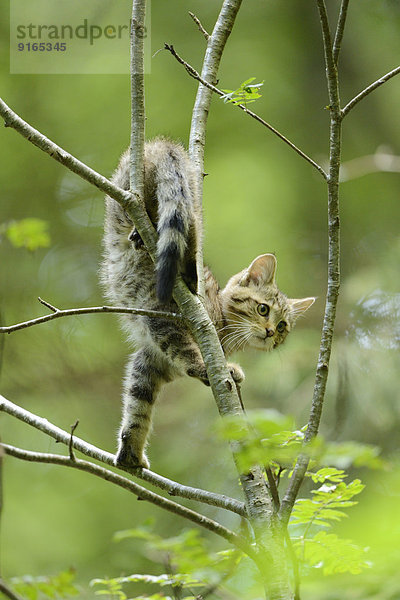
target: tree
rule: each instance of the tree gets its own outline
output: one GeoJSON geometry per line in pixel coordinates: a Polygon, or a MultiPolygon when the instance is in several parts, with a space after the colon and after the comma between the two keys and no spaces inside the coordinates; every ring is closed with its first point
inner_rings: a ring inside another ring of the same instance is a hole
{"type": "MultiPolygon", "coordinates": [[[[360,483],[345,485],[342,471],[314,472],[316,480],[324,484],[319,491],[319,500],[311,508],[301,504],[293,511],[300,487],[308,468],[319,426],[327,381],[339,287],[339,211],[338,196],[341,153],[341,129],[343,119],[361,99],[399,72],[400,68],[393,70],[360,93],[342,109],[339,97],[338,60],[349,1],[342,0],[335,34],[332,38],[324,0],[316,1],[320,18],[326,66],[330,117],[330,159],[327,171],[266,122],[248,109],[247,102],[254,89],[249,82],[243,82],[244,104],[238,91],[226,93],[216,88],[215,81],[221,56],[241,3],[225,0],[213,33],[208,35],[197,18],[195,20],[207,41],[207,50],[201,76],[168,44],[166,48],[200,84],[193,115],[190,146],[190,153],[199,173],[199,186],[202,182],[205,129],[212,94],[216,93],[228,100],[279,137],[315,168],[327,183],[329,236],[328,282],[325,314],[313,398],[308,425],[303,433],[287,433],[287,423],[265,419],[260,429],[263,435],[253,431],[244,415],[240,394],[229,373],[215,331],[201,302],[202,286],[198,297],[193,297],[180,279],[175,287],[174,296],[181,315],[187,322],[203,354],[217,406],[227,425],[225,433],[229,440],[242,485],[245,503],[178,484],[145,470],[134,475],[179,495],[223,507],[240,515],[247,522],[248,532],[235,533],[220,524],[149,491],[130,480],[75,457],[74,448],[111,466],[113,457],[76,438],[73,427],[70,435],[3,399],[1,409],[27,422],[69,446],[69,456],[39,455],[4,445],[7,454],[30,460],[63,464],[93,473],[130,490],[141,499],[146,499],[197,523],[224,538],[253,561],[257,568],[267,595],[272,598],[292,598],[290,569],[295,574],[294,594],[298,597],[298,565],[286,530],[291,514],[298,523],[314,524],[323,509],[325,519],[340,518],[336,508],[349,506],[352,497],[361,491],[360,483]],[[276,467],[281,449],[292,444],[297,454],[288,456],[296,461],[286,492],[281,500],[278,491],[280,468],[276,467]],[[270,455],[263,451],[254,462],[254,453],[265,441],[265,430],[269,428],[270,455]]],[[[135,185],[130,193],[122,191],[29,126],[1,101],[0,110],[7,126],[11,126],[58,161],[115,199],[129,212],[150,254],[154,257],[155,233],[141,203],[143,184],[141,180],[144,132],[143,47],[138,32],[143,28],[144,2],[134,1],[131,64],[132,99],[131,180],[135,185]]],[[[313,541],[321,554],[321,547],[334,548],[338,540],[322,534],[313,541]]],[[[185,587],[196,584],[175,574],[163,582],[172,585],[185,587]]],[[[40,321],[63,317],[66,313],[45,302],[52,312],[40,321]]],[[[79,309],[83,312],[119,311],[118,307],[79,309]]],[[[14,327],[2,327],[2,333],[10,332],[24,325],[20,324],[14,327]]],[[[120,586],[121,580],[108,580],[107,585],[120,586]]],[[[343,547],[350,551],[350,544],[342,546],[342,553],[349,559],[343,547]]],[[[353,568],[357,570],[363,560],[359,558],[353,568]]],[[[130,581],[140,581],[140,575],[134,575],[130,581]]],[[[309,552],[302,541],[303,556],[309,552]]],[[[310,563],[315,559],[311,544],[310,563]]],[[[122,594],[120,587],[109,593],[122,594]]]]}

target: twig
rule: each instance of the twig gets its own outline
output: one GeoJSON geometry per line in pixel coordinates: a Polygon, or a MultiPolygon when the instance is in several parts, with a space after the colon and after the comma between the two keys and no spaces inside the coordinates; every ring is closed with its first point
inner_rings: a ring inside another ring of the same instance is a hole
{"type": "Polygon", "coordinates": [[[76,458],[73,449],[73,435],[75,431],[78,426],[79,422],[79,420],[77,420],[71,427],[71,431],[69,445],[69,456],[71,461],[76,461],[76,458]]]}
{"type": "MultiPolygon", "coordinates": [[[[182,319],[181,315],[175,313],[123,307],[100,306],[100,307],[77,308],[61,310],[52,308],[55,312],[34,319],[9,326],[0,327],[0,333],[7,333],[9,334],[15,331],[50,321],[59,318],[67,316],[88,314],[105,313],[129,314],[146,316],[154,318],[173,319],[182,319]]],[[[43,304],[50,307],[48,304],[42,301],[43,304]]]]}
{"type": "Polygon", "coordinates": [[[333,58],[336,65],[338,64],[339,55],[340,53],[346,19],[349,2],[349,0],[342,0],[340,8],[339,15],[333,47],[333,58]]]}
{"type": "MultiPolygon", "coordinates": [[[[235,103],[234,105],[268,129],[291,148],[299,155],[314,167],[322,176],[326,181],[328,177],[324,169],[311,158],[301,150],[292,142],[271,125],[254,112],[250,110],[244,105],[235,103]]],[[[169,51],[179,63],[183,65],[190,76],[200,82],[204,86],[216,94],[221,97],[225,96],[224,92],[223,92],[214,85],[210,83],[201,77],[198,72],[177,53],[172,45],[165,44],[165,49],[169,51]]]]}
{"type": "MultiPolygon", "coordinates": [[[[243,503],[232,498],[226,496],[180,484],[146,469],[138,469],[134,471],[134,475],[138,478],[162,489],[168,491],[171,495],[178,496],[201,502],[231,511],[241,516],[246,516],[246,511],[243,503]]],[[[0,395],[0,410],[19,419],[29,425],[48,435],[59,442],[69,446],[71,438],[71,435],[48,421],[16,405],[0,395]]],[[[74,435],[72,445],[74,449],[89,457],[93,458],[103,463],[111,466],[115,466],[115,459],[114,455],[86,442],[74,435]]],[[[132,474],[132,471],[128,469],[122,469],[132,474]]]]}
{"type": "Polygon", "coordinates": [[[38,301],[42,304],[47,307],[54,312],[58,312],[59,310],[59,309],[55,307],[46,301],[44,300],[40,297],[38,297],[38,301]]]}
{"type": "Polygon", "coordinates": [[[9,588],[7,584],[5,583],[3,579],[0,578],[0,592],[2,592],[5,596],[11,600],[24,600],[22,597],[9,588]]]}
{"type": "MultiPolygon", "coordinates": [[[[340,282],[340,232],[339,209],[339,175],[341,155],[341,114],[337,68],[334,59],[328,18],[324,0],[316,0],[320,18],[324,49],[328,92],[330,107],[330,151],[328,187],[328,285],[319,353],[311,409],[304,441],[305,446],[318,434],[328,375],[340,282]]],[[[281,503],[280,516],[283,525],[286,526],[308,466],[309,460],[307,453],[302,453],[298,458],[286,493],[281,503]]]]}
{"type": "Polygon", "coordinates": [[[288,532],[286,528],[285,534],[285,538],[290,559],[292,563],[293,568],[294,588],[294,596],[293,600],[300,600],[300,581],[299,562],[293,547],[292,541],[288,532]]]}
{"type": "Polygon", "coordinates": [[[267,476],[269,486],[269,490],[272,498],[273,499],[276,512],[278,512],[280,507],[280,500],[275,478],[270,467],[266,465],[265,469],[267,476]]]}
{"type": "Polygon", "coordinates": [[[353,109],[355,105],[368,95],[373,91],[382,85],[393,77],[400,73],[400,66],[387,73],[383,76],[371,84],[356,96],[342,109],[341,114],[343,118],[353,109]]]}
{"type": "Polygon", "coordinates": [[[210,35],[205,29],[199,19],[195,14],[190,11],[189,10],[189,14],[190,16],[196,24],[198,28],[203,35],[207,42],[209,40],[211,36],[210,35]]]}
{"type": "Polygon", "coordinates": [[[232,531],[219,524],[219,523],[203,515],[156,494],[132,481],[98,465],[85,460],[77,459],[72,460],[70,457],[53,454],[34,452],[29,451],[6,444],[2,444],[6,454],[25,461],[54,464],[71,467],[83,471],[90,473],[129,491],[134,494],[141,500],[145,500],[162,508],[189,520],[203,527],[224,538],[230,542],[253,558],[255,553],[246,541],[232,531]]]}

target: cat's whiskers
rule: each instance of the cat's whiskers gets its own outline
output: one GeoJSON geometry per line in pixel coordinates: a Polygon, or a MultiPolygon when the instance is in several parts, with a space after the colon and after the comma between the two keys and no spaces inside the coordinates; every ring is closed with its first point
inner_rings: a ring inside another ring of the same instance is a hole
{"type": "Polygon", "coordinates": [[[254,322],[251,316],[242,315],[230,309],[226,314],[230,320],[220,331],[220,333],[225,332],[222,337],[221,342],[229,353],[231,353],[242,348],[242,350],[253,336],[260,337],[259,327],[254,322]]]}
{"type": "Polygon", "coordinates": [[[246,318],[243,321],[238,323],[232,322],[223,328],[224,329],[228,330],[222,338],[221,343],[226,347],[227,351],[231,353],[245,346],[249,340],[257,331],[250,319],[246,318]]]}

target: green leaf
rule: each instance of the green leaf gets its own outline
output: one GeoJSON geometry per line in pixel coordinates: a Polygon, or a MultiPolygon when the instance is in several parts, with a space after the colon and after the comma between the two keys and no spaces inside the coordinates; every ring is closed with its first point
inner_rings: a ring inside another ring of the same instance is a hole
{"type": "Polygon", "coordinates": [[[320,469],[314,473],[309,473],[306,475],[310,475],[312,479],[315,483],[324,482],[328,480],[332,482],[341,482],[348,475],[342,470],[337,469],[334,467],[325,467],[320,469]]]}
{"type": "Polygon", "coordinates": [[[324,531],[320,531],[313,537],[294,544],[296,549],[299,553],[301,559],[312,567],[318,568],[322,568],[324,575],[330,575],[336,573],[347,573],[358,574],[363,570],[371,566],[366,559],[366,550],[356,545],[350,540],[340,538],[335,534],[324,531]]]}
{"type": "Polygon", "coordinates": [[[255,77],[251,77],[245,81],[235,90],[223,89],[224,95],[220,97],[225,103],[242,104],[252,103],[257,99],[261,97],[261,95],[258,90],[263,86],[264,82],[256,83],[252,83],[255,79],[255,77]]]}
{"type": "Polygon", "coordinates": [[[74,584],[75,577],[75,573],[72,569],[51,577],[37,577],[25,576],[21,578],[15,578],[11,580],[12,588],[19,594],[25,597],[29,600],[40,600],[43,598],[58,599],[67,598],[78,595],[80,593],[78,589],[74,584]]]}
{"type": "MultiPolygon", "coordinates": [[[[295,504],[290,521],[291,524],[304,524],[308,530],[312,524],[327,527],[331,526],[330,521],[337,521],[347,515],[341,510],[336,510],[350,507],[357,503],[351,499],[360,493],[365,487],[359,479],[356,479],[348,484],[341,482],[338,484],[333,484],[325,483],[316,490],[312,490],[313,497],[309,499],[298,499],[295,504]]],[[[340,473],[331,473],[335,477],[339,477],[340,473]]],[[[342,472],[341,477],[345,476],[342,472]]]]}
{"type": "Polygon", "coordinates": [[[14,221],[6,225],[5,234],[13,246],[20,248],[23,247],[31,251],[41,248],[49,247],[51,242],[50,236],[48,232],[48,223],[42,219],[32,218],[28,218],[18,221],[14,221]]]}

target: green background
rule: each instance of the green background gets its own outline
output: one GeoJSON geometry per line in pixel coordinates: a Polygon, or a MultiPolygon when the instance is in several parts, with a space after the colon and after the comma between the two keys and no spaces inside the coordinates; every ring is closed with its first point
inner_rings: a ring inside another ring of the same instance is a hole
{"type": "MultiPolygon", "coordinates": [[[[318,350],[326,284],[327,243],[326,186],[316,171],[262,126],[215,96],[208,121],[204,188],[205,258],[222,284],[259,254],[274,251],[278,258],[277,280],[281,289],[291,297],[316,295],[318,299],[282,349],[269,356],[250,351],[237,358],[248,376],[242,392],[247,408],[272,407],[295,416],[299,428],[307,422],[318,350]]],[[[321,432],[331,440],[353,439],[380,445],[395,465],[398,457],[400,411],[398,382],[400,333],[399,258],[400,172],[370,172],[358,178],[354,163],[349,163],[349,179],[341,185],[342,280],[333,357],[321,432]]],[[[152,570],[150,559],[143,555],[141,543],[112,543],[113,532],[134,526],[154,515],[158,533],[171,535],[188,524],[88,475],[52,465],[31,465],[9,457],[4,462],[4,507],[1,526],[1,568],[3,576],[53,574],[72,565],[82,586],[92,578],[152,570]]],[[[34,216],[48,221],[52,246],[32,252],[13,247],[3,235],[0,245],[0,308],[2,321],[8,325],[46,313],[36,298],[40,296],[60,308],[103,304],[98,278],[101,249],[103,203],[101,194],[9,129],[0,129],[0,223],[34,216]]],[[[66,318],[12,334],[4,340],[0,390],[4,396],[67,430],[79,418],[77,435],[111,452],[115,451],[120,409],[121,378],[129,350],[114,314],[66,318]]],[[[252,108],[319,162],[326,165],[329,138],[326,84],[318,14],[314,1],[246,0],[225,51],[219,75],[219,87],[233,89],[250,76],[264,82],[262,97],[252,108]]],[[[1,96],[18,114],[65,149],[108,177],[129,142],[129,76],[9,75],[8,4],[2,0],[0,18],[1,96]]],[[[158,404],[150,450],[152,469],[179,482],[235,495],[239,493],[229,451],[216,435],[217,411],[210,391],[196,381],[182,380],[164,387],[158,404]]],[[[398,469],[385,473],[353,472],[369,484],[343,534],[369,546],[377,560],[375,589],[369,580],[332,578],[325,587],[310,582],[307,597],[400,598],[400,585],[396,580],[400,526],[396,511],[400,489],[398,469]]],[[[342,104],[396,65],[400,52],[400,4],[395,0],[365,0],[351,3],[340,63],[342,104]]],[[[162,134],[187,142],[196,84],[167,52],[159,52],[151,59],[151,74],[146,76],[146,137],[162,134]]],[[[393,79],[358,105],[343,122],[343,162],[384,152],[400,155],[400,80],[393,79]]],[[[191,9],[210,30],[218,13],[218,3],[208,0],[153,0],[151,19],[152,54],[167,42],[199,70],[206,43],[187,13],[191,9]]],[[[8,416],[1,416],[1,440],[28,449],[65,452],[50,439],[8,416]]],[[[203,512],[231,527],[238,525],[234,518],[208,506],[203,512]]],[[[329,0],[332,20],[339,5],[329,0]]]]}

